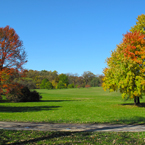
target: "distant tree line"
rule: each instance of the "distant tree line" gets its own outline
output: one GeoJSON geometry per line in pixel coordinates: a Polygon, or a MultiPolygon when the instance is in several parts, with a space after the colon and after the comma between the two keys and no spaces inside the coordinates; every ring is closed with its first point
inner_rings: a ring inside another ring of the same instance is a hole
{"type": "Polygon", "coordinates": [[[25,71],[25,77],[20,79],[15,79],[14,81],[18,83],[28,87],[30,89],[55,89],[72,88],[89,87],[98,87],[102,85],[102,81],[103,75],[96,75],[89,71],[85,71],[82,76],[78,76],[77,74],[69,74],[71,73],[65,74],[58,74],[58,72],[56,71],[48,71],[44,70],[40,71],[32,70],[29,70],[25,71]]]}

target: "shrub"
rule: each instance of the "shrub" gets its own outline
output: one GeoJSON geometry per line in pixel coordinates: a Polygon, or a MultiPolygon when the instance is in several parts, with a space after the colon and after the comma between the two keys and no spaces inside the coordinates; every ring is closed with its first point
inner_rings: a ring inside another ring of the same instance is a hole
{"type": "Polygon", "coordinates": [[[70,84],[69,83],[68,88],[74,88],[74,84],[70,84]]]}
{"type": "Polygon", "coordinates": [[[82,86],[81,87],[85,88],[83,87],[85,87],[85,83],[84,83],[80,85],[82,86]]]}
{"type": "Polygon", "coordinates": [[[38,92],[34,91],[30,92],[29,102],[30,100],[31,102],[34,101],[41,101],[39,100],[43,97],[41,96],[40,96],[38,92]]]}
{"type": "Polygon", "coordinates": [[[21,91],[21,90],[23,87],[23,86],[19,84],[13,88],[10,88],[6,94],[6,98],[9,100],[13,102],[21,102],[22,101],[24,97],[21,91]]]}
{"type": "Polygon", "coordinates": [[[18,84],[15,88],[10,89],[8,93],[6,94],[6,98],[11,101],[14,102],[27,102],[38,101],[42,98],[36,91],[30,92],[29,88],[27,87],[21,86],[23,85],[18,84]]]}
{"type": "Polygon", "coordinates": [[[78,85],[77,84],[77,88],[80,88],[82,86],[78,85]]]}
{"type": "Polygon", "coordinates": [[[24,87],[21,89],[22,97],[21,102],[27,102],[30,95],[30,91],[28,87],[24,86],[26,87],[24,87]]]}
{"type": "Polygon", "coordinates": [[[90,88],[90,85],[85,85],[85,88],[90,88]]]}

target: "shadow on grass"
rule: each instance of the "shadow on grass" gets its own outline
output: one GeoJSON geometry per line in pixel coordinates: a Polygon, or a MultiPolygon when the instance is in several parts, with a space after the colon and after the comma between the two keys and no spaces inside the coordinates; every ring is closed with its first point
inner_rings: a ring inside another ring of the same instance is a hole
{"type": "MultiPolygon", "coordinates": [[[[32,143],[30,144],[36,143],[40,141],[46,140],[50,140],[54,138],[56,138],[54,139],[62,137],[65,138],[63,137],[75,136],[79,136],[80,133],[82,134],[82,136],[87,136],[93,134],[90,132],[82,132],[78,133],[80,132],[51,132],[51,134],[42,136],[43,137],[36,137],[36,138],[23,141],[17,141],[14,143],[9,143],[9,145],[16,145],[23,144],[27,144],[32,143]]],[[[0,143],[5,144],[9,142],[7,141],[4,141],[0,143]]]]}
{"type": "MultiPolygon", "coordinates": [[[[79,100],[41,100],[39,101],[35,101],[39,103],[40,102],[58,102],[71,101],[81,101],[79,100]]],[[[20,103],[18,102],[12,102],[8,100],[0,100],[0,103],[20,103]]],[[[24,102],[19,102],[22,103],[24,102]]],[[[25,101],[25,103],[26,103],[26,102],[25,101]]]]}
{"type": "Polygon", "coordinates": [[[0,112],[28,112],[39,111],[44,110],[48,111],[51,110],[55,110],[60,107],[62,106],[35,106],[31,107],[27,106],[23,107],[16,107],[4,106],[0,106],[0,112]]]}
{"type": "Polygon", "coordinates": [[[12,103],[8,100],[0,100],[0,103],[12,103]]]}
{"type": "Polygon", "coordinates": [[[3,145],[8,144],[9,137],[8,136],[3,134],[3,130],[0,130],[0,144],[3,145]]]}
{"type": "Polygon", "coordinates": [[[111,124],[123,124],[136,125],[141,125],[145,124],[145,117],[135,116],[131,118],[122,118],[115,120],[110,121],[111,124]]]}
{"type": "Polygon", "coordinates": [[[58,102],[71,101],[81,101],[79,100],[40,100],[40,102],[58,102]]]}
{"type": "Polygon", "coordinates": [[[136,105],[133,104],[135,103],[125,103],[120,105],[122,105],[126,106],[124,105],[131,106],[144,107],[145,107],[145,103],[141,103],[136,105]]]}
{"type": "MultiPolygon", "coordinates": [[[[28,132],[25,139],[17,141],[13,139],[13,143],[9,143],[9,139],[5,137],[6,140],[0,138],[0,143],[3,144],[16,145],[33,144],[40,144],[41,141],[41,144],[46,144],[46,143],[48,140],[50,144],[68,144],[66,145],[73,144],[110,144],[144,144],[144,141],[140,139],[140,140],[138,143],[139,138],[133,136],[133,133],[124,132],[120,133],[102,132],[98,132],[94,134],[93,132],[51,132],[48,134],[47,132],[43,134],[38,132],[38,136],[40,137],[36,137],[30,138],[30,135],[29,137],[27,136],[33,132],[28,132]],[[115,141],[117,143],[114,143],[114,139],[115,141]]],[[[12,132],[15,133],[15,131],[12,132]]]]}

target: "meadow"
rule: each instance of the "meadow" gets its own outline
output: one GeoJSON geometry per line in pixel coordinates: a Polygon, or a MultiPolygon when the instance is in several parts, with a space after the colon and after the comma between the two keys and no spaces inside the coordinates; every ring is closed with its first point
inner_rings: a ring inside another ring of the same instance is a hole
{"type": "Polygon", "coordinates": [[[60,123],[99,123],[120,124],[145,124],[145,113],[144,109],[145,105],[145,98],[141,99],[141,105],[136,107],[133,103],[133,100],[124,101],[121,96],[120,92],[112,92],[104,91],[102,87],[92,87],[88,88],[60,89],[56,90],[38,89],[37,91],[41,94],[43,98],[40,102],[26,102],[14,103],[8,102],[4,99],[0,104],[0,121],[4,121],[27,122],[37,122],[60,123]]]}

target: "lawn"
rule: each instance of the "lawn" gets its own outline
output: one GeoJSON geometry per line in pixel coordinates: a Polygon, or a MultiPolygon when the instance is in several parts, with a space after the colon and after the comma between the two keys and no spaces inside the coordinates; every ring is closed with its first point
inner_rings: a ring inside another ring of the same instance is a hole
{"type": "Polygon", "coordinates": [[[141,99],[142,106],[138,107],[133,105],[133,100],[123,101],[119,92],[113,92],[103,91],[102,87],[93,87],[91,88],[82,88],[53,90],[39,89],[37,91],[42,94],[43,99],[39,102],[12,103],[4,101],[0,103],[0,121],[8,121],[31,122],[38,122],[61,123],[106,123],[117,124],[115,123],[124,124],[141,124],[145,123],[145,113],[144,109],[145,105],[144,106],[145,98],[141,99]]]}
{"type": "Polygon", "coordinates": [[[39,144],[50,144],[48,145],[57,144],[64,144],[68,145],[73,144],[77,145],[78,144],[86,145],[99,144],[108,144],[106,145],[116,144],[120,145],[121,144],[126,145],[130,144],[131,145],[136,144],[143,145],[145,140],[144,135],[145,137],[145,132],[134,133],[132,132],[53,132],[33,131],[20,131],[4,130],[0,130],[0,144],[24,144],[30,145],[39,144]]]}

